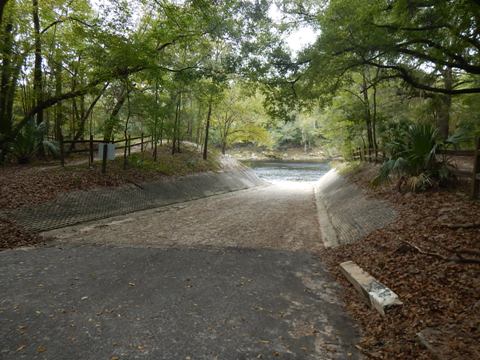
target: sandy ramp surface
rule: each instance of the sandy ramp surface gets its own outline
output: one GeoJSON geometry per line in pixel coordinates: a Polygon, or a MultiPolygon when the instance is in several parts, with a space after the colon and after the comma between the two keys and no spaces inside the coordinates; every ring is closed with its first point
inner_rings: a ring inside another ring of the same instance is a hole
{"type": "Polygon", "coordinates": [[[302,250],[313,251],[322,246],[319,230],[313,187],[310,183],[283,183],[198,200],[112,218],[101,221],[56,230],[44,233],[45,236],[56,238],[58,242],[72,244],[93,244],[160,247],[190,246],[207,246],[269,248],[288,250],[302,250]]]}

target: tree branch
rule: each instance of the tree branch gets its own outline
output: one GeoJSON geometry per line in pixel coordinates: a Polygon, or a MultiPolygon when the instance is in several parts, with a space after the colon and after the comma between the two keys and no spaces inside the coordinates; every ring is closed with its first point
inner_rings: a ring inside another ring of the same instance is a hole
{"type": "Polygon", "coordinates": [[[368,60],[364,60],[363,63],[369,65],[380,68],[394,70],[398,72],[400,78],[412,86],[416,88],[431,92],[440,93],[451,95],[458,95],[465,94],[480,93],[480,87],[461,89],[448,89],[431,86],[421,83],[414,78],[409,72],[408,70],[400,66],[392,65],[385,65],[373,62],[368,60]]]}

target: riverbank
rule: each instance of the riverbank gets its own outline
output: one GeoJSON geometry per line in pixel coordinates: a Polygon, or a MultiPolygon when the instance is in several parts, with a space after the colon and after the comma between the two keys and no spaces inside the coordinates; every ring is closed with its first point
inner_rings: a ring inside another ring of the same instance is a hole
{"type": "Polygon", "coordinates": [[[308,183],[284,183],[238,191],[79,225],[50,232],[46,235],[57,237],[48,246],[24,251],[0,251],[0,288],[5,290],[2,294],[0,336],[3,340],[2,359],[35,358],[40,348],[48,358],[117,359],[147,358],[152,359],[323,359],[340,360],[360,358],[355,347],[358,337],[356,324],[346,315],[338,293],[338,286],[315,255],[321,245],[312,185],[308,183]]]}
{"type": "MultiPolygon", "coordinates": [[[[123,159],[119,158],[108,163],[107,173],[102,175],[100,163],[96,162],[90,169],[87,164],[67,166],[63,168],[58,166],[49,167],[42,164],[4,167],[0,169],[0,229],[2,236],[0,242],[0,249],[34,245],[43,243],[43,239],[37,236],[34,231],[29,231],[24,228],[31,228],[42,218],[55,215],[55,211],[63,209],[76,218],[83,213],[83,208],[75,210],[78,206],[86,206],[86,215],[91,212],[88,209],[89,203],[84,201],[88,194],[96,194],[89,201],[94,202],[101,198],[100,194],[113,194],[118,192],[114,189],[127,189],[123,192],[142,191],[142,183],[170,183],[174,180],[196,174],[205,174],[202,184],[207,187],[211,183],[212,190],[231,189],[230,178],[217,179],[221,189],[215,189],[217,183],[215,179],[210,179],[208,173],[235,171],[243,167],[231,159],[225,158],[214,153],[210,154],[209,160],[205,161],[195,148],[185,147],[182,153],[171,155],[168,148],[160,147],[156,163],[148,153],[134,154],[129,158],[127,169],[123,171],[123,159]],[[55,202],[63,198],[67,199],[64,205],[60,205],[55,202]],[[27,217],[20,215],[26,213],[27,217]],[[54,204],[50,208],[48,204],[54,204]]],[[[104,199],[103,207],[113,206],[116,198],[111,196],[104,199]]],[[[195,192],[195,188],[189,191],[178,190],[184,195],[195,192]]],[[[177,201],[188,201],[184,196],[177,201]]],[[[126,199],[127,204],[136,201],[126,199]]],[[[172,192],[176,186],[170,186],[172,192]]],[[[117,206],[121,210],[123,206],[117,206]]]]}
{"type": "Polygon", "coordinates": [[[309,148],[306,152],[303,147],[289,147],[277,149],[267,149],[262,147],[248,146],[243,146],[241,147],[235,147],[227,151],[229,155],[240,161],[276,160],[291,161],[319,161],[321,162],[333,160],[333,157],[327,153],[323,148],[309,148]]]}
{"type": "MultiPolygon", "coordinates": [[[[388,203],[399,214],[391,224],[371,232],[353,243],[322,250],[321,256],[337,279],[345,288],[345,299],[349,312],[362,325],[363,335],[359,347],[370,359],[434,359],[433,355],[419,342],[418,335],[421,331],[443,359],[467,359],[480,358],[479,308],[480,266],[478,262],[480,230],[476,225],[480,216],[480,204],[459,191],[442,189],[421,193],[400,194],[393,183],[375,188],[370,187],[370,181],[379,168],[369,163],[345,168],[342,173],[351,184],[361,189],[365,198],[388,203]],[[391,311],[384,317],[366,306],[351,285],[340,272],[339,263],[352,260],[399,295],[403,306],[391,311]]],[[[346,193],[344,207],[352,197],[346,193]]],[[[358,217],[364,216],[363,211],[358,217]]]]}

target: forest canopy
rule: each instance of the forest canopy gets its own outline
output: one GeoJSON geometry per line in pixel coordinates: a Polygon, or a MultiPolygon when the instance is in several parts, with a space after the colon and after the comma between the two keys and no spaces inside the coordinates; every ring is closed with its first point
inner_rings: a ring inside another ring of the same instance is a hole
{"type": "Polygon", "coordinates": [[[168,140],[174,151],[181,151],[180,145],[183,140],[201,144],[206,157],[209,142],[225,152],[233,143],[247,143],[265,147],[292,145],[322,146],[334,153],[347,155],[359,145],[375,151],[385,150],[413,124],[430,123],[440,141],[462,132],[460,144],[470,144],[479,133],[480,101],[480,2],[476,0],[329,0],[237,0],[215,1],[200,0],[72,1],[50,0],[0,0],[1,73],[0,100],[0,156],[2,162],[54,154],[60,141],[73,141],[67,152],[75,148],[75,142],[92,136],[106,140],[143,133],[153,136],[155,144],[168,140]],[[310,29],[315,35],[299,53],[288,47],[288,36],[295,32],[301,37],[300,29],[310,29]]]}

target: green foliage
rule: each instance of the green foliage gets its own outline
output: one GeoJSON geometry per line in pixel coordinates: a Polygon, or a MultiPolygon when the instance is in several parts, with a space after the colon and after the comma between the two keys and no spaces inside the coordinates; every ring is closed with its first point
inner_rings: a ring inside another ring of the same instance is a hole
{"type": "Polygon", "coordinates": [[[406,188],[413,191],[422,191],[434,186],[446,184],[453,176],[448,163],[445,158],[438,158],[438,150],[447,146],[458,142],[462,137],[457,135],[451,137],[446,141],[438,141],[437,136],[438,132],[436,128],[429,124],[415,124],[410,126],[400,134],[394,137],[387,145],[389,159],[384,162],[377,177],[372,182],[377,185],[390,179],[392,175],[397,175],[399,179],[398,183],[399,189],[406,188]]]}
{"type": "Polygon", "coordinates": [[[41,148],[45,154],[49,153],[54,155],[58,155],[58,146],[55,142],[45,139],[46,128],[44,123],[40,124],[37,126],[33,120],[30,120],[27,124],[17,136],[11,146],[11,155],[15,158],[18,163],[23,164],[30,162],[33,157],[36,155],[41,148]]]}
{"type": "MultiPolygon", "coordinates": [[[[392,154],[402,153],[406,145],[402,141],[409,127],[421,121],[435,123],[450,116],[451,132],[459,130],[472,134],[480,133],[480,100],[478,94],[450,96],[480,89],[478,54],[478,6],[471,0],[447,1],[361,0],[301,1],[239,0],[219,1],[193,0],[179,1],[109,0],[97,2],[95,6],[88,0],[73,1],[47,0],[39,2],[40,34],[36,34],[32,22],[32,1],[8,1],[0,25],[2,44],[0,50],[2,81],[0,89],[0,155],[12,151],[25,162],[40,148],[52,146],[30,134],[32,118],[46,121],[44,138],[86,139],[89,135],[122,138],[125,130],[133,136],[154,134],[159,141],[176,139],[205,144],[207,115],[211,109],[210,143],[225,148],[235,143],[251,143],[268,147],[285,145],[322,146],[346,156],[359,146],[385,147],[392,154]],[[318,40],[298,54],[293,54],[286,44],[285,35],[306,23],[318,30],[318,40]],[[34,80],[35,52],[41,56],[41,90],[34,80]],[[282,21],[268,18],[273,4],[283,11],[282,21]]],[[[472,146],[471,140],[466,140],[461,145],[472,146]]]]}

